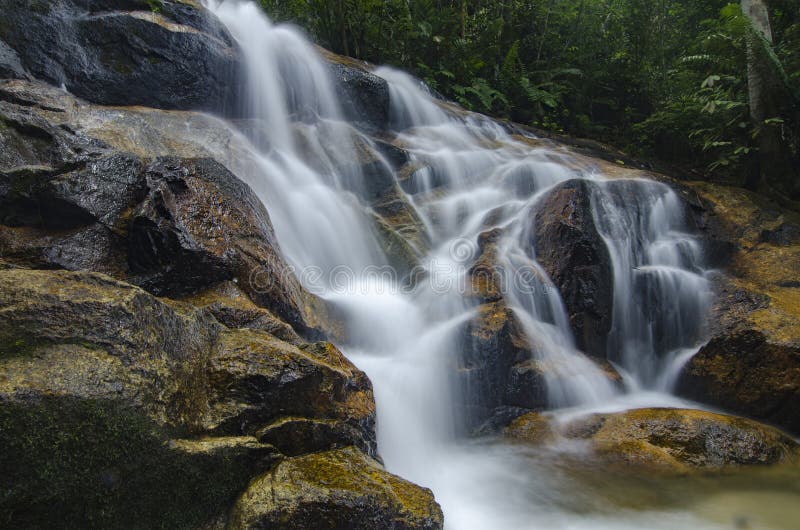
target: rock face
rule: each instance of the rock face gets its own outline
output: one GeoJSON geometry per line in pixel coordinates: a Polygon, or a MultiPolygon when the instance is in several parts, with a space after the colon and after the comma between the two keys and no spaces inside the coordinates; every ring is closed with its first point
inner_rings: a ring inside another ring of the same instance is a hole
{"type": "Polygon", "coordinates": [[[546,406],[547,397],[545,382],[539,377],[526,378],[525,364],[532,361],[532,354],[526,339],[512,311],[502,302],[486,303],[479,307],[477,316],[467,326],[460,373],[462,393],[466,398],[467,416],[477,425],[488,419],[496,409],[508,406],[542,410],[546,406]]]}
{"type": "Polygon", "coordinates": [[[641,409],[615,414],[596,414],[570,421],[564,424],[555,424],[539,414],[530,414],[517,418],[506,429],[507,436],[533,444],[554,443],[559,439],[586,441],[594,457],[605,463],[672,474],[682,474],[697,470],[718,470],[741,465],[766,465],[795,460],[800,454],[800,446],[788,436],[774,428],[746,419],[693,410],[669,409],[641,409]]]}
{"type": "Polygon", "coordinates": [[[374,462],[352,448],[347,448],[333,452],[321,453],[285,460],[272,471],[253,481],[246,492],[239,498],[233,512],[229,528],[237,530],[282,528],[300,530],[310,528],[333,530],[337,529],[370,530],[378,528],[396,530],[441,528],[443,523],[441,511],[429,490],[424,490],[384,471],[374,462]]]}
{"type": "MultiPolygon", "coordinates": [[[[342,482],[373,484],[360,490],[321,491],[328,486],[312,473],[306,487],[323,492],[306,514],[339,513],[341,517],[355,516],[348,505],[366,520],[406,520],[405,528],[440,528],[442,515],[429,492],[389,475],[375,461],[374,403],[369,380],[328,343],[291,345],[259,329],[230,329],[218,323],[208,311],[180,302],[158,299],[138,288],[96,273],[3,268],[0,275],[0,440],[4,446],[1,509],[5,522],[22,528],[56,524],[81,525],[89,517],[102,526],[119,526],[135,512],[142,527],[168,523],[174,528],[195,527],[226,516],[231,503],[253,477],[278,466],[265,477],[289,492],[294,485],[281,483],[295,475],[280,475],[285,457],[292,456],[290,468],[305,461],[299,455],[350,447],[324,461],[342,482]]],[[[251,484],[245,496],[260,490],[251,484]]]]}
{"type": "Polygon", "coordinates": [[[716,279],[717,299],[713,309],[711,336],[709,341],[685,367],[678,390],[683,395],[744,415],[777,425],[795,434],[800,433],[800,311],[800,240],[797,236],[800,219],[796,214],[783,210],[746,191],[703,183],[692,184],[704,204],[702,224],[717,248],[729,248],[725,273],[716,279]]]}
{"type": "MultiPolygon", "coordinates": [[[[319,503],[303,509],[309,514],[346,513],[370,521],[404,521],[397,528],[441,528],[441,514],[430,493],[384,472],[377,461],[374,402],[370,382],[329,343],[314,343],[321,322],[334,322],[324,305],[302,289],[283,261],[265,208],[251,188],[226,168],[248,163],[245,150],[221,121],[195,113],[92,106],[52,87],[23,79],[0,82],[0,435],[3,497],[0,501],[0,519],[16,527],[86,526],[123,527],[134,523],[143,527],[193,528],[226,525],[232,506],[253,479],[276,470],[281,462],[322,451],[331,466],[346,465],[352,481],[373,481],[368,489],[320,494],[319,503]]],[[[326,488],[310,477],[307,488],[326,488]]]]}
{"type": "Polygon", "coordinates": [[[167,109],[234,110],[236,92],[235,81],[240,69],[240,57],[232,39],[217,20],[196,3],[174,1],[120,0],[63,0],[33,3],[23,0],[8,0],[4,5],[4,19],[0,27],[0,39],[6,43],[0,49],[12,49],[16,55],[0,52],[10,70],[19,78],[23,71],[55,86],[65,86],[70,93],[99,104],[138,105],[167,109]]]}
{"type": "Polygon", "coordinates": [[[537,209],[531,236],[531,242],[539,262],[546,271],[562,295],[579,349],[602,359],[606,359],[606,339],[612,324],[614,280],[610,254],[594,222],[591,206],[593,184],[584,180],[572,180],[555,187],[537,209]]]}
{"type": "Polygon", "coordinates": [[[234,280],[255,303],[270,310],[302,333],[317,334],[304,319],[304,306],[309,300],[280,254],[268,214],[252,190],[218,162],[207,158],[144,157],[117,150],[102,141],[62,128],[58,113],[32,106],[41,94],[32,86],[23,84],[7,87],[8,101],[0,101],[0,113],[9,125],[0,132],[0,145],[5,148],[0,163],[0,244],[6,257],[22,266],[93,270],[107,273],[140,286],[157,295],[183,296],[201,291],[223,281],[234,280]]]}

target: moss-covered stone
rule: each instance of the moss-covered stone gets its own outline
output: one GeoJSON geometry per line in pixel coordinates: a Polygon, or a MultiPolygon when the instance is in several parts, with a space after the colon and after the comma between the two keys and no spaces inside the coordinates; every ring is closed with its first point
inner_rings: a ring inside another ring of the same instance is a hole
{"type": "MultiPolygon", "coordinates": [[[[287,343],[259,329],[228,329],[215,320],[202,300],[219,301],[220,293],[194,298],[200,308],[185,301],[159,300],[143,290],[101,274],[0,267],[0,443],[4,448],[0,463],[6,473],[0,498],[0,517],[18,527],[59,527],[59,510],[67,527],[196,528],[212,520],[218,525],[247,482],[285,456],[355,446],[365,455],[376,456],[375,407],[370,381],[330,343],[287,343]]],[[[235,310],[259,311],[242,300],[235,310]]]]}
{"type": "Polygon", "coordinates": [[[182,299],[182,301],[191,305],[208,311],[221,323],[227,327],[233,329],[244,328],[264,331],[286,342],[299,346],[304,342],[291,326],[281,320],[268,310],[258,306],[240,289],[237,283],[231,282],[223,282],[208,289],[191,295],[182,299]]]}
{"type": "Polygon", "coordinates": [[[390,529],[394,530],[441,529],[443,524],[442,513],[431,492],[388,473],[376,462],[353,448],[345,448],[336,451],[326,452],[285,460],[273,470],[253,481],[237,502],[230,519],[229,530],[278,528],[304,530],[310,528],[322,530],[346,529],[357,530],[390,529]]]}
{"type": "Polygon", "coordinates": [[[701,221],[714,248],[727,249],[723,261],[726,271],[715,279],[717,297],[710,320],[712,324],[710,340],[686,366],[679,384],[679,392],[688,397],[710,403],[716,406],[778,425],[797,434],[800,430],[800,280],[800,215],[783,209],[764,198],[744,190],[706,183],[692,183],[704,206],[701,221]]]}
{"type": "MultiPolygon", "coordinates": [[[[346,360],[340,352],[328,343],[306,345],[302,349],[280,341],[261,332],[246,330],[222,332],[218,350],[209,362],[209,380],[212,391],[209,401],[209,410],[204,420],[205,429],[226,434],[255,434],[261,427],[284,417],[302,417],[342,424],[322,435],[330,434],[330,438],[316,439],[316,449],[349,441],[348,445],[356,445],[369,454],[376,454],[374,431],[375,411],[371,385],[365,375],[346,360]]],[[[282,445],[273,432],[269,442],[275,445],[282,445]]],[[[289,444],[290,435],[282,444],[289,444]]]]}
{"type": "Polygon", "coordinates": [[[215,321],[196,311],[181,315],[140,289],[99,274],[11,269],[0,271],[0,334],[5,351],[0,389],[4,400],[22,401],[37,395],[66,395],[84,398],[128,400],[131,405],[139,407],[156,422],[189,428],[198,423],[205,406],[205,364],[211,355],[219,328],[215,321]]]}
{"type": "Polygon", "coordinates": [[[673,409],[639,409],[615,414],[594,414],[564,422],[557,422],[548,417],[533,412],[517,418],[504,430],[507,436],[533,445],[556,444],[561,440],[577,440],[586,442],[596,461],[613,466],[622,466],[636,473],[646,471],[670,474],[682,474],[700,470],[715,471],[742,465],[768,465],[796,461],[800,455],[800,447],[791,437],[772,427],[742,418],[695,410],[673,409]]]}
{"type": "Polygon", "coordinates": [[[185,445],[170,443],[171,432],[123,401],[49,396],[24,403],[0,401],[0,469],[0,517],[7,528],[146,528],[193,529],[225,515],[232,502],[254,474],[271,466],[276,455],[262,449],[259,444],[231,446],[214,451],[191,451],[185,445]]]}

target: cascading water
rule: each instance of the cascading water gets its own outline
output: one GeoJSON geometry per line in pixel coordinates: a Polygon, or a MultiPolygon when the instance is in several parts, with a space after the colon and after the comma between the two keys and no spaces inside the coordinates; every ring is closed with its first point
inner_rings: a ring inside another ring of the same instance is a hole
{"type": "Polygon", "coordinates": [[[679,200],[666,185],[640,180],[612,181],[559,152],[512,137],[503,127],[485,117],[449,111],[413,78],[385,67],[375,72],[390,84],[392,125],[417,170],[396,180],[395,188],[420,221],[428,247],[422,250],[420,281],[405,289],[399,278],[373,274],[393,262],[382,249],[365,196],[370,176],[359,169],[363,151],[370,151],[382,170],[393,174],[393,168],[374,150],[372,141],[344,120],[326,65],[300,33],[271,23],[252,2],[207,2],[240,44],[247,63],[247,96],[242,105],[253,123],[239,124],[253,143],[253,165],[236,169],[263,200],[271,216],[282,251],[306,287],[338,306],[345,318],[347,340],[338,346],[372,378],[377,402],[379,448],[388,470],[432,489],[444,510],[448,529],[617,528],[673,528],[692,519],[687,516],[648,515],[645,523],[634,515],[586,515],[565,505],[573,485],[552,479],[551,470],[520,449],[501,444],[464,441],[462,429],[471,419],[457,416],[463,388],[456,383],[465,327],[475,318],[477,302],[458,288],[469,283],[469,267],[478,256],[480,234],[499,229],[497,269],[507,280],[522,269],[531,272],[522,283],[505,280],[504,302],[512,309],[530,341],[531,358],[548,366],[545,376],[550,407],[589,410],[681,402],[662,393],[670,385],[666,375],[703,339],[702,323],[709,297],[698,244],[686,231],[679,200]],[[598,184],[592,200],[595,220],[612,258],[615,282],[613,325],[608,341],[610,358],[627,378],[627,393],[610,382],[599,366],[577,349],[561,297],[538,262],[527,231],[541,201],[554,186],[571,179],[589,179],[598,184]]]}

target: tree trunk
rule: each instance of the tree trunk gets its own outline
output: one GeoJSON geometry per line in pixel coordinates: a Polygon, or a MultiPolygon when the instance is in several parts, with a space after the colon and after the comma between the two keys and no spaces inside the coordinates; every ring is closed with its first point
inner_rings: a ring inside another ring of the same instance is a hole
{"type": "Polygon", "coordinates": [[[741,0],[741,8],[751,25],[747,35],[747,70],[750,116],[756,131],[758,152],[751,161],[746,182],[748,188],[757,190],[783,183],[791,183],[794,179],[791,156],[783,140],[780,127],[765,124],[765,120],[781,116],[780,98],[784,95],[779,78],[767,54],[766,46],[772,44],[773,38],[769,16],[768,6],[765,0],[741,0]]]}

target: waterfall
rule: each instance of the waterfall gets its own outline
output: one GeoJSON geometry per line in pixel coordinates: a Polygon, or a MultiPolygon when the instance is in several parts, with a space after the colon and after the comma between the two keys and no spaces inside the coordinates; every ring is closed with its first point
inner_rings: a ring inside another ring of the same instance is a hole
{"type": "MultiPolygon", "coordinates": [[[[340,308],[348,332],[338,347],[372,378],[377,403],[379,450],[389,470],[434,490],[450,529],[585,528],[589,522],[541,508],[553,499],[548,485],[525,473],[517,450],[502,444],[474,446],[462,432],[471,419],[459,416],[458,404],[470,397],[456,380],[464,350],[463,332],[475,318],[481,302],[457,287],[469,284],[469,268],[479,256],[482,234],[497,230],[497,272],[504,280],[503,302],[512,311],[529,343],[531,360],[548,367],[545,377],[549,407],[597,409],[678,402],[666,395],[675,366],[700,346],[709,296],[699,244],[688,231],[679,199],[668,186],[646,180],[609,180],[587,163],[521,136],[482,116],[452,111],[415,79],[397,70],[382,67],[374,72],[389,82],[392,128],[417,170],[401,179],[375,148],[372,140],[344,119],[328,67],[302,34],[289,27],[272,24],[253,2],[207,1],[207,5],[227,27],[243,51],[247,66],[246,93],[241,105],[250,120],[235,124],[252,142],[254,164],[236,173],[254,189],[269,211],[282,252],[307,288],[340,308]],[[593,217],[611,256],[614,276],[613,324],[608,337],[609,359],[627,380],[624,388],[610,381],[601,366],[577,348],[564,302],[531,248],[530,225],[543,200],[553,188],[574,178],[592,181],[593,217]],[[423,280],[407,289],[396,275],[373,274],[395,264],[382,248],[367,199],[370,174],[361,168],[365,152],[382,171],[392,174],[400,197],[418,217],[427,242],[419,262],[423,280]],[[520,283],[519,271],[529,272],[520,283]]],[[[608,528],[623,528],[619,522],[610,522],[608,528]]]]}

